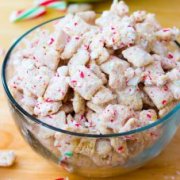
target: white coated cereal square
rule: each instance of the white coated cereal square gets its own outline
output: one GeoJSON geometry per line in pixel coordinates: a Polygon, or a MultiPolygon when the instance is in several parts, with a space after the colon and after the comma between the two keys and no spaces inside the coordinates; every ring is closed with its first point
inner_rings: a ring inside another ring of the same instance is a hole
{"type": "Polygon", "coordinates": [[[122,53],[125,58],[131,63],[135,66],[138,67],[142,67],[147,65],[153,62],[153,57],[148,53],[141,48],[137,46],[132,46],[134,47],[130,47],[123,51],[122,53]]]}
{"type": "Polygon", "coordinates": [[[155,110],[153,109],[150,109],[146,110],[142,110],[139,115],[139,121],[141,124],[141,126],[144,126],[153,122],[157,120],[157,114],[155,110]]]}
{"type": "Polygon", "coordinates": [[[120,131],[121,132],[125,132],[138,128],[140,124],[138,119],[135,118],[131,118],[126,121],[126,122],[122,127],[120,131]]]}
{"type": "Polygon", "coordinates": [[[53,35],[54,39],[52,40],[54,41],[53,45],[58,52],[61,53],[64,49],[66,45],[68,40],[70,37],[65,33],[63,29],[58,29],[60,30],[56,31],[55,32],[53,35]]]}
{"type": "Polygon", "coordinates": [[[160,30],[155,33],[157,34],[155,34],[158,39],[162,41],[171,41],[176,40],[180,33],[180,30],[178,28],[172,27],[174,28],[165,28],[160,30]]]}
{"type": "Polygon", "coordinates": [[[159,117],[161,118],[171,111],[179,102],[178,101],[174,101],[168,104],[163,108],[159,111],[159,117]]]}
{"type": "Polygon", "coordinates": [[[53,47],[43,48],[45,47],[40,47],[36,49],[35,48],[33,59],[36,63],[36,66],[40,67],[41,66],[46,66],[51,69],[54,70],[56,69],[58,65],[60,60],[60,56],[58,51],[56,51],[53,47]]]}
{"type": "Polygon", "coordinates": [[[126,16],[124,15],[128,15],[129,11],[129,7],[126,5],[124,1],[121,1],[117,2],[119,1],[114,1],[112,5],[110,10],[114,13],[121,17],[126,16]]]}
{"type": "Polygon", "coordinates": [[[175,81],[168,84],[168,86],[173,95],[174,99],[179,100],[180,100],[180,80],[176,81],[175,81]]]}
{"type": "Polygon", "coordinates": [[[121,73],[125,73],[123,72],[129,67],[129,63],[115,56],[110,56],[110,57],[107,62],[104,63],[100,65],[101,70],[105,73],[110,75],[113,71],[116,71],[116,74],[117,72],[118,74],[117,70],[118,71],[120,72],[121,70],[121,73]]]}
{"type": "Polygon", "coordinates": [[[96,65],[95,63],[91,63],[90,65],[89,63],[89,68],[96,76],[102,80],[103,84],[106,84],[107,83],[107,79],[105,74],[101,71],[100,66],[96,65]]]}
{"type": "Polygon", "coordinates": [[[69,60],[68,64],[69,72],[70,75],[73,75],[77,70],[79,65],[86,65],[89,60],[89,53],[86,49],[82,48],[81,47],[75,55],[73,55],[73,57],[69,60]]]}
{"type": "Polygon", "coordinates": [[[104,43],[102,37],[99,35],[95,35],[92,40],[89,46],[89,49],[91,53],[90,52],[90,56],[92,60],[96,60],[97,64],[101,64],[106,61],[107,61],[109,57],[109,53],[107,49],[104,47],[104,43]]]}
{"type": "MultiPolygon", "coordinates": [[[[61,111],[58,112],[58,113],[46,116],[47,117],[42,117],[41,119],[43,122],[49,124],[47,125],[55,126],[53,127],[64,129],[62,128],[66,126],[66,116],[65,112],[61,111]]],[[[53,132],[55,133],[56,132],[52,131],[53,132]]]]}
{"type": "Polygon", "coordinates": [[[79,16],[82,20],[83,19],[86,23],[91,24],[95,24],[95,21],[97,16],[95,12],[90,10],[89,11],[79,12],[75,15],[79,16]]]}
{"type": "Polygon", "coordinates": [[[98,141],[97,139],[96,146],[96,151],[98,155],[103,156],[107,156],[112,150],[112,148],[109,140],[105,139],[99,139],[98,141]]]}
{"type": "Polygon", "coordinates": [[[173,97],[172,93],[168,90],[166,86],[162,87],[158,87],[154,86],[149,87],[145,86],[144,89],[144,90],[153,102],[158,109],[162,109],[164,107],[169,103],[173,101],[174,98],[173,97]]]}
{"type": "MultiPolygon", "coordinates": [[[[61,111],[58,112],[58,113],[50,115],[44,117],[40,117],[41,121],[49,125],[57,128],[64,129],[66,128],[66,116],[65,112],[61,111]]],[[[42,141],[40,142],[44,142],[47,147],[50,148],[48,143],[49,143],[49,138],[50,138],[54,137],[56,132],[55,131],[50,129],[51,128],[47,128],[43,126],[40,126],[40,127],[37,131],[36,133],[38,138],[42,141]]]]}
{"type": "Polygon", "coordinates": [[[121,105],[108,105],[100,115],[99,120],[100,118],[99,125],[99,126],[101,133],[104,133],[104,128],[109,129],[107,128],[111,128],[115,134],[116,133],[119,132],[126,121],[133,115],[133,111],[127,106],[121,105]]]}
{"type": "Polygon", "coordinates": [[[64,60],[69,59],[76,53],[78,49],[81,45],[82,41],[82,37],[80,36],[75,36],[71,37],[65,46],[65,47],[62,53],[61,54],[60,58],[61,56],[61,60],[62,59],[64,60]]]}
{"type": "Polygon", "coordinates": [[[55,25],[57,32],[59,29],[63,29],[69,36],[80,35],[84,34],[86,32],[90,29],[90,25],[85,22],[81,17],[76,15],[68,14],[57,23],[56,26],[55,25]]]}
{"type": "Polygon", "coordinates": [[[66,95],[68,91],[69,86],[66,80],[67,70],[68,72],[67,66],[63,66],[59,68],[58,69],[56,75],[51,79],[47,88],[45,92],[44,97],[45,99],[49,99],[55,101],[59,101],[63,100],[66,95]],[[64,71],[66,72],[63,72],[64,71]]]}
{"type": "Polygon", "coordinates": [[[15,153],[12,151],[0,151],[0,167],[7,167],[12,166],[14,162],[16,157],[15,158],[15,153]]]}
{"type": "Polygon", "coordinates": [[[83,154],[83,155],[91,157],[94,153],[96,144],[96,140],[94,139],[88,139],[82,138],[80,142],[76,148],[75,147],[75,152],[78,153],[83,154]]]}
{"type": "Polygon", "coordinates": [[[31,64],[30,66],[24,62],[23,62],[21,66],[22,70],[22,71],[18,72],[21,73],[22,81],[24,83],[24,87],[23,89],[27,90],[34,95],[38,97],[43,95],[45,90],[48,85],[49,81],[52,76],[52,71],[46,67],[44,66],[42,66],[38,68],[35,67],[34,64],[31,64]]]}
{"type": "MultiPolygon", "coordinates": [[[[144,74],[142,78],[143,78],[144,84],[148,86],[149,85],[154,85],[152,84],[159,86],[157,85],[161,85],[161,82],[159,81],[162,76],[163,78],[164,73],[165,75],[163,68],[162,70],[161,62],[159,61],[154,61],[153,63],[145,67],[145,69],[144,74]]],[[[164,82],[165,84],[165,81],[164,82]]]]}
{"type": "Polygon", "coordinates": [[[104,108],[104,106],[102,105],[100,105],[92,103],[92,101],[88,101],[86,104],[87,107],[91,110],[95,112],[100,114],[101,113],[103,112],[104,108]]]}
{"type": "Polygon", "coordinates": [[[138,88],[134,86],[129,86],[128,88],[127,86],[124,90],[120,91],[117,92],[118,98],[118,103],[124,105],[128,106],[137,111],[137,110],[141,110],[143,106],[142,98],[141,97],[141,93],[139,89],[140,88],[138,88]]]}
{"type": "Polygon", "coordinates": [[[34,110],[34,114],[40,116],[44,117],[45,116],[56,113],[62,105],[61,101],[57,102],[53,101],[49,99],[44,99],[40,97],[39,96],[37,103],[35,105],[34,110]]]}
{"type": "Polygon", "coordinates": [[[75,113],[84,113],[85,109],[85,101],[76,91],[74,94],[74,97],[72,101],[74,102],[72,102],[73,104],[73,108],[75,113]]]}
{"type": "Polygon", "coordinates": [[[72,88],[76,91],[86,100],[91,100],[92,96],[100,89],[103,83],[102,83],[101,79],[100,79],[93,73],[87,68],[84,66],[79,66],[79,69],[75,74],[70,77],[70,81],[69,83],[72,88]]]}
{"type": "Polygon", "coordinates": [[[93,96],[92,101],[94,104],[104,104],[109,102],[113,100],[114,98],[115,100],[115,94],[114,96],[110,89],[109,89],[105,87],[101,87],[103,88],[99,89],[99,91],[93,96]]]}

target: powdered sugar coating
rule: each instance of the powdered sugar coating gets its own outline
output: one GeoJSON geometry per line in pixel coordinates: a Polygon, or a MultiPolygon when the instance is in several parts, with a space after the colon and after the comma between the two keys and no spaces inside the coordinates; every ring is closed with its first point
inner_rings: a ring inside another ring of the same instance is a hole
{"type": "MultiPolygon", "coordinates": [[[[14,69],[14,73],[9,83],[13,96],[22,107],[32,115],[38,118],[43,122],[49,125],[65,130],[82,133],[99,134],[117,133],[129,131],[152,123],[165,115],[179,103],[180,99],[180,52],[173,42],[179,35],[179,30],[176,28],[162,28],[156,19],[155,15],[142,11],[136,11],[130,15],[128,6],[123,2],[114,1],[109,11],[103,12],[101,16],[96,19],[96,14],[92,11],[74,14],[69,14],[60,20],[55,25],[55,30],[51,32],[43,30],[37,34],[37,36],[30,40],[26,39],[24,48],[18,50],[12,58],[12,62],[14,69]]],[[[98,166],[122,165],[132,157],[137,155],[147,148],[154,144],[161,135],[161,127],[153,128],[148,131],[118,138],[95,139],[75,137],[61,133],[56,132],[38,125],[31,129],[43,145],[58,156],[61,155],[61,163],[71,164],[71,162],[75,164],[87,166],[93,165],[98,166]]]]}
{"type": "Polygon", "coordinates": [[[13,165],[16,157],[15,153],[12,151],[1,151],[0,154],[0,167],[8,167],[13,165]]]}

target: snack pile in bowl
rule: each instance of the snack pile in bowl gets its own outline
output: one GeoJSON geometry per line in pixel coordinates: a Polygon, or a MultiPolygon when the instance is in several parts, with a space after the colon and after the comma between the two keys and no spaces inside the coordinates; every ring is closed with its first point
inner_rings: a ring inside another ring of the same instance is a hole
{"type": "MultiPolygon", "coordinates": [[[[20,49],[11,57],[14,70],[13,75],[9,82],[9,85],[14,98],[27,112],[49,125],[68,131],[89,134],[109,134],[125,132],[134,129],[145,126],[156,121],[164,116],[174,107],[180,102],[180,52],[174,41],[178,38],[179,32],[178,28],[162,28],[153,14],[148,13],[144,11],[139,11],[129,14],[129,7],[122,1],[118,2],[114,1],[109,11],[104,11],[98,19],[96,13],[92,11],[82,12],[75,14],[69,14],[55,23],[53,33],[46,30],[39,31],[36,36],[31,39],[26,39],[24,47],[20,49]]],[[[41,129],[34,129],[36,135],[50,150],[56,148],[61,155],[61,159],[69,158],[78,163],[76,160],[87,163],[83,166],[90,164],[89,158],[98,166],[123,164],[130,157],[145,149],[156,140],[159,136],[160,131],[156,128],[135,137],[128,136],[124,139],[119,139],[115,138],[98,140],[92,139],[85,140],[80,138],[64,138],[65,135],[57,132],[53,134],[41,129]],[[108,153],[110,159],[104,159],[108,153]],[[79,154],[83,155],[81,161],[80,161],[79,154]]]]}

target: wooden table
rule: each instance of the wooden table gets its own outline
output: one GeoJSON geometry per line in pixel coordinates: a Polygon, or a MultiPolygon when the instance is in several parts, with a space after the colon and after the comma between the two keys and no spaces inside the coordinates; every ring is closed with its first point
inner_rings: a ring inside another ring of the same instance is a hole
{"type": "MultiPolygon", "coordinates": [[[[54,180],[59,177],[66,177],[68,176],[70,180],[84,180],[89,179],[66,173],[66,172],[61,169],[55,167],[47,161],[35,153],[23,139],[20,135],[9,112],[7,104],[5,95],[3,91],[2,87],[0,87],[0,149],[14,149],[17,155],[17,159],[16,163],[13,167],[9,168],[0,168],[0,180],[54,180]]],[[[140,169],[130,174],[119,177],[113,178],[109,178],[109,180],[155,180],[172,179],[180,180],[180,129],[170,144],[161,154],[161,155],[140,169]]],[[[14,10],[23,8],[28,7],[32,4],[32,0],[0,0],[0,47],[8,48],[13,41],[20,35],[30,28],[42,22],[47,20],[62,15],[57,12],[53,11],[50,12],[45,16],[35,20],[13,24],[8,21],[9,14],[14,10]]],[[[164,27],[172,26],[175,25],[180,28],[180,0],[155,0],[157,1],[149,0],[127,0],[128,5],[129,4],[132,11],[138,9],[144,9],[148,11],[156,13],[157,17],[164,27]]],[[[95,9],[99,11],[109,7],[110,2],[104,2],[96,4],[95,9]]],[[[2,63],[2,57],[0,62],[2,63]]]]}

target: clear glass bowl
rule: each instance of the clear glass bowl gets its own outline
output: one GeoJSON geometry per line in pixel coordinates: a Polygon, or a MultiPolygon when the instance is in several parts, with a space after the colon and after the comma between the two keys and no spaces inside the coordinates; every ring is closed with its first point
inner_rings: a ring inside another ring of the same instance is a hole
{"type": "Polygon", "coordinates": [[[108,134],[104,135],[90,134],[85,134],[67,131],[49,125],[37,119],[24,110],[13,97],[7,83],[13,72],[11,64],[11,58],[16,51],[24,46],[24,41],[27,37],[29,39],[36,35],[37,30],[44,29],[52,30],[53,24],[59,19],[57,18],[41,24],[28,31],[18,39],[14,43],[9,50],[5,58],[2,68],[2,81],[9,103],[12,115],[22,135],[33,149],[44,157],[49,161],[54,161],[58,166],[60,165],[64,167],[67,171],[90,177],[108,177],[115,176],[137,169],[158,155],[170,141],[174,135],[180,122],[180,103],[164,117],[149,125],[130,131],[117,134],[108,134]],[[125,141],[127,145],[128,154],[122,153],[116,153],[114,149],[106,156],[100,155],[91,148],[93,142],[103,141],[101,140],[121,142],[125,141]],[[54,145],[54,134],[60,133],[64,139],[64,140],[70,138],[75,143],[84,142],[83,147],[76,149],[73,153],[71,152],[67,153],[63,158],[58,149],[58,144],[54,145]],[[90,155],[86,155],[88,152],[90,155]]]}

